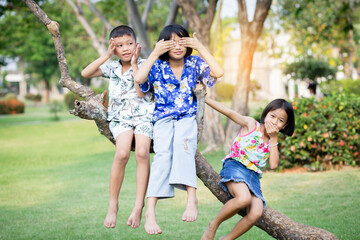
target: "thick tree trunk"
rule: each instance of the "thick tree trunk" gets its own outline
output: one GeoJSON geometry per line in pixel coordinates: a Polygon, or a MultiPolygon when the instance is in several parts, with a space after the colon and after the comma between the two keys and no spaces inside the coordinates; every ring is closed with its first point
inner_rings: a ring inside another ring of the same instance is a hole
{"type": "MultiPolygon", "coordinates": [[[[58,24],[50,19],[33,0],[22,0],[34,14],[49,30],[53,38],[58,58],[61,74],[60,85],[81,96],[86,100],[82,102],[76,102],[76,106],[72,113],[84,119],[91,119],[95,121],[101,134],[108,138],[111,142],[115,142],[109,130],[106,118],[106,109],[103,105],[105,93],[101,94],[95,95],[93,90],[87,87],[81,85],[73,81],[70,77],[66,61],[58,24]]],[[[322,229],[304,225],[293,221],[286,216],[273,209],[266,207],[262,216],[256,225],[265,231],[271,236],[278,239],[337,239],[334,235],[322,229]]],[[[201,154],[197,151],[196,157],[197,176],[203,181],[205,185],[222,203],[226,203],[229,199],[226,194],[217,184],[220,177],[201,154]]],[[[198,114],[197,119],[200,123],[204,112],[204,98],[205,94],[203,90],[195,91],[199,100],[198,114]]],[[[200,124],[200,128],[203,126],[200,124]]]]}
{"type": "MultiPolygon", "coordinates": [[[[248,102],[248,97],[250,89],[250,74],[252,69],[253,57],[257,45],[257,41],[261,34],[264,22],[266,18],[272,2],[272,0],[257,1],[256,4],[255,14],[252,22],[248,21],[247,9],[245,0],[238,0],[239,11],[238,12],[238,17],[240,25],[241,35],[241,49],[238,62],[238,74],[233,96],[231,108],[236,111],[244,115],[249,115],[248,102]]],[[[225,149],[228,148],[239,129],[237,125],[231,121],[228,121],[226,127],[225,149]]]]}
{"type": "MultiPolygon", "coordinates": [[[[198,34],[197,35],[198,39],[209,49],[210,43],[210,31],[211,27],[216,11],[216,7],[218,0],[210,0],[208,8],[207,8],[205,17],[202,19],[196,10],[195,2],[190,0],[177,0],[177,4],[182,8],[183,13],[185,17],[189,23],[191,29],[198,34]]],[[[212,109],[208,108],[205,111],[204,125],[204,129],[201,140],[208,146],[207,150],[209,150],[217,148],[223,144],[225,137],[224,129],[222,125],[219,113],[212,109]]],[[[216,99],[216,90],[214,86],[208,92],[209,96],[216,99]]]]}

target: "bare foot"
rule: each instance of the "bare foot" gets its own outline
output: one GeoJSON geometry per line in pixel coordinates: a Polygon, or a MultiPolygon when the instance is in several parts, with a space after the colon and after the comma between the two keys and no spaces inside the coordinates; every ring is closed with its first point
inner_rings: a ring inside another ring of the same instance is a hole
{"type": "Polygon", "coordinates": [[[203,234],[201,238],[201,240],[213,240],[215,236],[216,230],[212,225],[212,223],[210,222],[208,227],[203,234]]]}
{"type": "Polygon", "coordinates": [[[183,214],[182,219],[183,221],[192,222],[196,220],[198,215],[197,199],[196,199],[192,201],[188,201],[185,212],[183,214]]]}
{"type": "Polygon", "coordinates": [[[132,227],[133,228],[138,228],[140,225],[142,215],[142,211],[143,207],[136,207],[136,205],[133,209],[131,214],[128,219],[127,224],[127,225],[132,227]]]}
{"type": "Polygon", "coordinates": [[[162,232],[161,228],[159,226],[156,221],[155,213],[150,213],[152,214],[146,213],[145,216],[145,226],[144,226],[147,233],[152,235],[161,234],[162,232]]]}
{"type": "Polygon", "coordinates": [[[109,204],[109,207],[107,215],[104,221],[104,226],[108,228],[115,228],[117,219],[117,214],[118,210],[117,203],[116,206],[110,206],[109,204]]]}

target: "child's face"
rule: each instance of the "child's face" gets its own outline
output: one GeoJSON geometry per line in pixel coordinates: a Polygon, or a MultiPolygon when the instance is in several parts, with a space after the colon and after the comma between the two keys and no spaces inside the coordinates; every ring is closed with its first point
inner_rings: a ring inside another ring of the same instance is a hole
{"type": "Polygon", "coordinates": [[[176,60],[178,60],[183,59],[186,53],[187,49],[186,47],[182,46],[179,44],[179,40],[182,38],[177,35],[178,34],[173,33],[171,38],[170,40],[175,42],[175,47],[171,50],[168,52],[169,56],[169,59],[176,60]]]}
{"type": "Polygon", "coordinates": [[[278,108],[278,109],[268,112],[265,118],[265,123],[269,123],[273,125],[279,130],[283,129],[287,124],[287,121],[288,117],[286,111],[282,108],[278,108]]]}
{"type": "Polygon", "coordinates": [[[114,38],[115,47],[114,54],[120,59],[122,63],[129,62],[131,61],[131,59],[135,52],[136,47],[136,43],[134,38],[130,35],[122,35],[124,36],[114,38]]]}

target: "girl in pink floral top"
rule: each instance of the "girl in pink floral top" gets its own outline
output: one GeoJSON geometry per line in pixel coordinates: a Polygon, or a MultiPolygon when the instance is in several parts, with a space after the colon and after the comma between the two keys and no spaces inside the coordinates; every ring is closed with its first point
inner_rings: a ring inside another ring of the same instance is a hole
{"type": "Polygon", "coordinates": [[[291,104],[283,99],[275,99],[267,105],[262,114],[260,123],[248,116],[243,116],[220,103],[206,97],[205,102],[211,107],[223,114],[236,123],[240,125],[241,128],[231,147],[231,151],[223,160],[223,167],[220,173],[221,177],[219,184],[228,194],[231,199],[224,205],[217,215],[209,224],[201,239],[203,240],[214,239],[216,231],[221,223],[233,216],[242,209],[246,209],[246,214],[235,226],[230,233],[225,236],[220,237],[221,240],[230,239],[235,239],[243,234],[253,226],[261,216],[264,208],[266,204],[261,191],[259,178],[260,179],[262,175],[260,168],[265,166],[268,159],[271,170],[277,168],[279,162],[278,141],[278,133],[281,132],[286,135],[290,136],[294,133],[295,123],[294,112],[291,104]]]}

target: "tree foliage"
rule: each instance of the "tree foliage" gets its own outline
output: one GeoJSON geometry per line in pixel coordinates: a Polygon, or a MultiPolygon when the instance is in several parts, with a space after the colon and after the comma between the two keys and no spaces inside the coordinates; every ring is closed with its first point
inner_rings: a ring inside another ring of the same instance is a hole
{"type": "Polygon", "coordinates": [[[286,65],[284,72],[285,74],[289,74],[291,77],[291,79],[298,80],[311,80],[314,82],[321,78],[326,78],[324,79],[330,80],[335,78],[336,69],[330,66],[327,62],[310,57],[307,57],[302,59],[286,65]]]}
{"type": "Polygon", "coordinates": [[[350,69],[355,62],[357,52],[355,52],[356,45],[360,39],[360,29],[355,25],[360,22],[359,14],[360,0],[321,0],[317,1],[311,0],[296,0],[292,1],[286,0],[278,0],[278,7],[277,9],[281,26],[287,34],[291,34],[291,42],[296,48],[298,55],[312,55],[317,57],[326,55],[333,66],[338,65],[342,65],[346,68],[350,69]]]}

